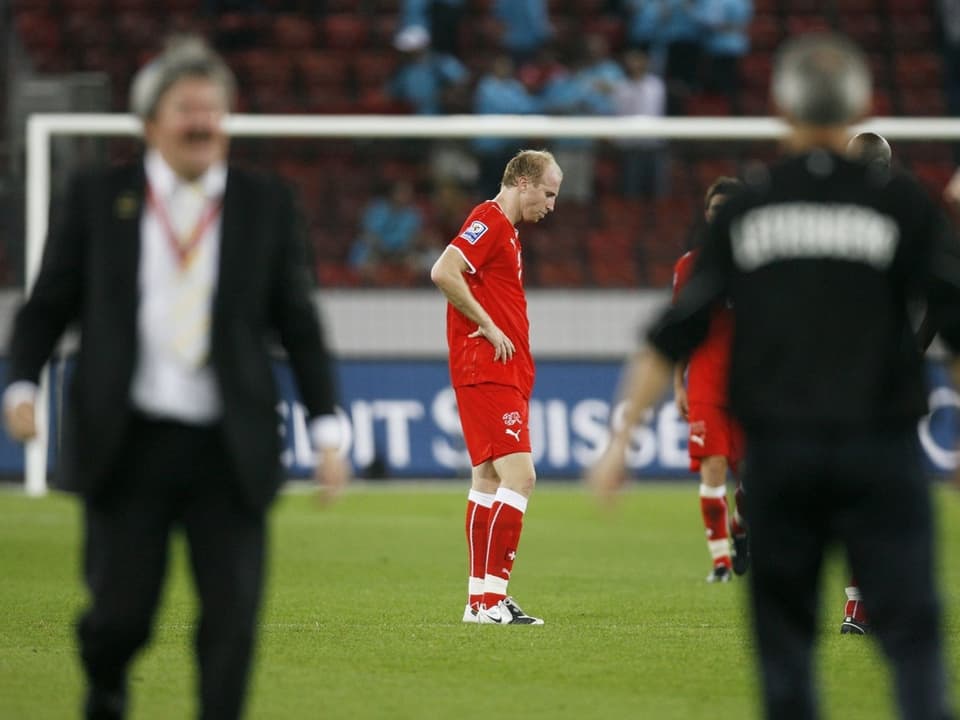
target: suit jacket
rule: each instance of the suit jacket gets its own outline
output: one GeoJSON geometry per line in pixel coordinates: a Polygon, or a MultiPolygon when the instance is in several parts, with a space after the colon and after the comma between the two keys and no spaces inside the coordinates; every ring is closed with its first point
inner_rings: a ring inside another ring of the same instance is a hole
{"type": "MultiPolygon", "coordinates": [[[[142,163],[77,176],[70,185],[60,221],[48,238],[38,279],[32,292],[17,314],[10,346],[10,381],[36,381],[67,325],[77,321],[81,334],[77,364],[66,404],[58,486],[93,497],[110,491],[111,470],[122,448],[132,412],[129,395],[138,347],[138,264],[141,245],[140,230],[146,182],[142,163]]],[[[212,313],[211,362],[223,398],[222,432],[243,494],[250,507],[265,508],[281,483],[276,386],[271,367],[271,350],[276,339],[285,349],[310,417],[333,412],[335,400],[330,360],[311,295],[312,284],[302,226],[290,191],[278,181],[230,167],[222,209],[220,260],[212,313]]]]}

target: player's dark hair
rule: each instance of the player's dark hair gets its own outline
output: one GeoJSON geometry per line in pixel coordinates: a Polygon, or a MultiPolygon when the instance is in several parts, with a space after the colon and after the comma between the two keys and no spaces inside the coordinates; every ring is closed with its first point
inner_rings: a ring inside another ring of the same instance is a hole
{"type": "Polygon", "coordinates": [[[743,188],[743,182],[737,178],[726,176],[720,176],[710,185],[705,194],[704,203],[704,209],[709,208],[712,198],[717,195],[728,197],[739,193],[743,188]]]}
{"type": "Polygon", "coordinates": [[[889,144],[883,136],[872,132],[862,132],[852,138],[847,147],[847,155],[853,159],[881,169],[886,169],[890,167],[892,159],[892,152],[889,144]]]}

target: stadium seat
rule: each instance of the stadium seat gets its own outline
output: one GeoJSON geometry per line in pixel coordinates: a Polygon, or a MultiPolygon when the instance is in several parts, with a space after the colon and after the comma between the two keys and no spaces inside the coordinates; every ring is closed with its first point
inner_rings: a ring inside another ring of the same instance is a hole
{"type": "Polygon", "coordinates": [[[893,102],[890,93],[882,90],[874,89],[871,110],[871,114],[878,117],[889,116],[893,114],[893,102]]]}
{"type": "Polygon", "coordinates": [[[769,85],[772,65],[772,56],[768,53],[754,52],[741,59],[739,68],[742,85],[744,89],[759,88],[765,92],[769,85]]]}
{"type": "Polygon", "coordinates": [[[365,46],[369,32],[369,25],[364,17],[345,13],[326,16],[322,21],[324,39],[327,47],[338,49],[359,49],[365,46]]]}
{"type": "Polygon", "coordinates": [[[786,21],[787,34],[791,36],[812,33],[830,31],[832,28],[826,18],[819,14],[798,14],[789,16],[786,21]]]}
{"type": "Polygon", "coordinates": [[[727,95],[707,94],[697,94],[689,97],[686,101],[686,114],[692,116],[706,116],[710,117],[729,116],[732,111],[731,99],[727,95]]]}
{"type": "Polygon", "coordinates": [[[875,87],[878,86],[885,88],[890,88],[891,84],[891,76],[889,58],[887,52],[870,52],[867,57],[871,70],[875,87]]]}
{"type": "Polygon", "coordinates": [[[583,262],[569,260],[548,260],[543,262],[539,262],[535,265],[534,280],[535,284],[544,287],[578,287],[584,285],[585,277],[583,262]]]}
{"type": "Polygon", "coordinates": [[[912,170],[915,176],[937,197],[938,197],[952,177],[956,168],[952,162],[943,160],[935,161],[920,161],[913,163],[912,170]]]}
{"type": "Polygon", "coordinates": [[[369,52],[358,54],[353,58],[353,65],[354,79],[358,89],[361,93],[371,89],[384,88],[394,73],[400,61],[399,57],[392,50],[383,52],[369,52]]]}
{"type": "Polygon", "coordinates": [[[934,116],[943,116],[947,115],[946,99],[942,89],[935,87],[928,88],[905,88],[900,90],[900,98],[903,115],[934,116]]]}
{"type": "MultiPolygon", "coordinates": [[[[127,47],[135,49],[157,49],[159,41],[163,36],[161,25],[156,16],[128,10],[117,14],[113,16],[113,28],[116,39],[127,47]]],[[[104,27],[101,22],[96,21],[90,31],[99,31],[99,37],[98,42],[102,42],[104,27]]]]}
{"type": "Polygon", "coordinates": [[[326,0],[325,5],[325,11],[332,13],[355,13],[359,11],[362,0],[326,0]]]}
{"type": "Polygon", "coordinates": [[[894,56],[894,68],[897,85],[901,90],[924,87],[942,87],[941,68],[942,62],[941,57],[936,53],[930,52],[901,53],[894,56]]]}
{"type": "Polygon", "coordinates": [[[844,14],[839,16],[839,29],[851,38],[867,52],[883,50],[886,45],[886,34],[883,24],[877,16],[868,14],[844,14]]]}
{"type": "Polygon", "coordinates": [[[897,16],[907,16],[924,15],[928,17],[932,16],[934,12],[930,0],[886,0],[887,11],[892,15],[897,16]]]}
{"type": "Polygon", "coordinates": [[[774,15],[756,15],[749,26],[750,46],[754,51],[763,51],[768,52],[774,50],[780,43],[783,37],[783,29],[779,20],[774,15]]]}
{"type": "Polygon", "coordinates": [[[892,17],[890,23],[890,32],[893,42],[894,52],[928,50],[938,46],[939,41],[933,21],[930,17],[920,14],[892,17]]]}
{"type": "Polygon", "coordinates": [[[859,14],[877,14],[879,9],[877,0],[833,0],[837,11],[840,15],[859,14]]]}
{"type": "Polygon", "coordinates": [[[112,6],[113,12],[135,11],[147,14],[155,11],[155,4],[154,0],[108,0],[112,6]]]}
{"type": "MultiPolygon", "coordinates": [[[[61,13],[68,14],[75,12],[82,12],[92,16],[100,13],[104,10],[107,0],[61,0],[60,5],[61,13]]],[[[37,5],[31,1],[30,5],[37,5]]]]}
{"type": "MultiPolygon", "coordinates": [[[[322,287],[357,287],[360,283],[360,279],[357,273],[350,267],[340,263],[324,262],[318,262],[316,268],[317,282],[322,287]]],[[[316,247],[319,243],[315,241],[314,246],[316,247]]]]}
{"type": "Polygon", "coordinates": [[[619,264],[613,264],[605,261],[591,262],[590,267],[590,275],[593,285],[603,288],[634,288],[640,285],[640,279],[635,262],[631,258],[630,262],[619,264]]]}
{"type": "Polygon", "coordinates": [[[754,10],[757,15],[765,15],[776,14],[780,12],[779,0],[754,0],[754,10]]]}
{"type": "Polygon", "coordinates": [[[273,19],[273,42],[278,49],[285,50],[308,50],[316,47],[316,29],[313,22],[299,15],[289,14],[282,14],[273,19]]]}
{"type": "Polygon", "coordinates": [[[42,11],[24,11],[17,13],[15,20],[15,27],[18,35],[29,52],[40,51],[60,51],[62,38],[59,21],[54,17],[42,11]]]}

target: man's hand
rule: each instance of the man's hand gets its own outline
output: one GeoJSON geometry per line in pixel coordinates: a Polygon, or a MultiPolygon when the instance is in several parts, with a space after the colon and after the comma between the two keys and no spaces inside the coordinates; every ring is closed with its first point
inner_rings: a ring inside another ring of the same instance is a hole
{"type": "Polygon", "coordinates": [[[954,174],[952,178],[945,188],[943,195],[946,202],[952,206],[955,210],[960,210],[960,168],[954,174]]]}
{"type": "Polygon", "coordinates": [[[674,389],[675,403],[679,413],[683,420],[688,421],[689,419],[689,405],[686,387],[682,385],[675,385],[674,389]]]}
{"type": "Polygon", "coordinates": [[[625,463],[626,437],[618,434],[614,436],[609,445],[601,457],[588,473],[586,479],[588,485],[602,502],[606,504],[612,504],[615,494],[626,481],[625,463]]]}
{"type": "Polygon", "coordinates": [[[11,438],[19,442],[27,442],[37,435],[34,402],[30,401],[22,401],[12,406],[4,408],[4,418],[6,429],[11,438]]]}
{"type": "Polygon", "coordinates": [[[512,342],[496,325],[491,322],[487,327],[479,326],[477,330],[469,335],[470,338],[483,337],[489,341],[494,348],[494,361],[501,360],[504,364],[511,359],[515,352],[515,348],[512,342]]]}
{"type": "Polygon", "coordinates": [[[323,448],[319,451],[314,474],[320,489],[320,502],[325,505],[331,503],[338,497],[349,482],[350,472],[346,461],[340,454],[338,448],[323,448]]]}

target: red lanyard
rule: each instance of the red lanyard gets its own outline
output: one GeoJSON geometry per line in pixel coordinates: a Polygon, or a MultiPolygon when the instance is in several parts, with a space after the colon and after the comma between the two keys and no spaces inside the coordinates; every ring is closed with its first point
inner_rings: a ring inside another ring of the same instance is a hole
{"type": "Polygon", "coordinates": [[[148,202],[156,215],[167,237],[168,243],[175,254],[181,271],[191,264],[194,255],[204,235],[219,215],[222,208],[222,200],[218,198],[210,201],[191,232],[182,239],[174,230],[166,210],[149,183],[147,187],[148,202]]]}

